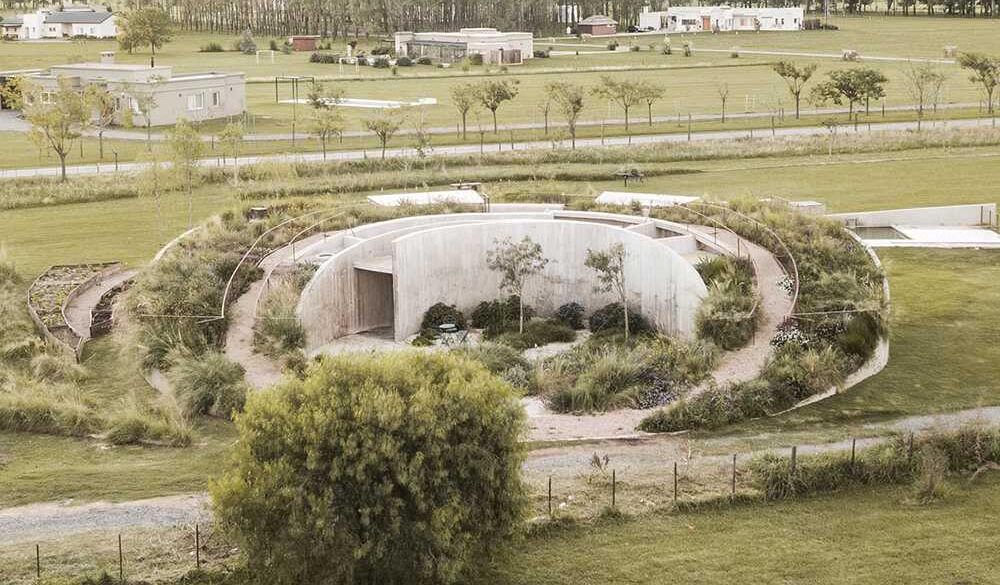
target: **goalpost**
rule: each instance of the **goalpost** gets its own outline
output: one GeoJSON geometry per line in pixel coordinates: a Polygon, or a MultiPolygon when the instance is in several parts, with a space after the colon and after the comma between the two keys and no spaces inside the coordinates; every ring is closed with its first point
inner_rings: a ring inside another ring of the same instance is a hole
{"type": "Polygon", "coordinates": [[[265,57],[269,56],[271,65],[275,63],[275,55],[276,51],[272,50],[256,50],[256,62],[259,66],[261,59],[262,53],[265,57]]]}

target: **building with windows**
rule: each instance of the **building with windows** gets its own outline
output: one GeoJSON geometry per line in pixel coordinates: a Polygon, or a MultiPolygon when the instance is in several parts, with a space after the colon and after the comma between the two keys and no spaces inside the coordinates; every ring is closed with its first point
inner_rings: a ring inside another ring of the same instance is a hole
{"type": "Polygon", "coordinates": [[[464,28],[456,32],[396,32],[395,37],[395,51],[397,57],[405,56],[415,60],[421,57],[427,57],[444,62],[453,63],[475,54],[481,55],[484,63],[499,64],[518,64],[533,57],[533,40],[531,32],[503,32],[493,28],[464,28]]]}
{"type": "Polygon", "coordinates": [[[171,67],[114,63],[114,52],[102,53],[102,62],[52,66],[45,72],[24,76],[27,80],[41,87],[43,100],[47,90],[55,90],[61,78],[65,78],[82,91],[88,86],[101,86],[114,95],[119,105],[116,123],[123,124],[130,116],[132,124],[146,126],[143,104],[153,103],[148,113],[150,126],[173,125],[181,119],[192,121],[204,121],[243,115],[246,103],[245,78],[244,73],[218,72],[174,74],[171,67]]]}
{"type": "Polygon", "coordinates": [[[597,36],[608,35],[613,35],[617,33],[618,22],[609,17],[604,15],[592,15],[578,22],[576,26],[577,30],[580,34],[585,34],[597,36]]]}
{"type": "Polygon", "coordinates": [[[674,32],[719,32],[742,31],[791,31],[803,29],[804,11],[801,7],[787,8],[737,8],[725,5],[719,6],[686,6],[672,7],[665,11],[640,13],[639,28],[643,30],[674,32]]]}
{"type": "Polygon", "coordinates": [[[4,39],[25,40],[52,39],[79,37],[94,38],[113,38],[117,36],[116,16],[112,12],[84,5],[65,5],[59,8],[43,8],[32,13],[6,18],[0,24],[0,34],[4,39]]]}

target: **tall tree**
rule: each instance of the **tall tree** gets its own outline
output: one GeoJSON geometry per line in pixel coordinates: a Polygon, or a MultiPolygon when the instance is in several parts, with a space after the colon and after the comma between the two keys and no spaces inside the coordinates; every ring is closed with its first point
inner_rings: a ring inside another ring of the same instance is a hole
{"type": "Polygon", "coordinates": [[[122,113],[125,127],[133,127],[135,114],[141,115],[146,132],[146,148],[147,152],[151,151],[152,140],[151,136],[152,120],[152,114],[158,104],[157,97],[157,88],[162,81],[154,79],[151,83],[141,85],[143,86],[126,84],[123,89],[123,93],[128,97],[129,105],[122,113]]]}
{"type": "Polygon", "coordinates": [[[24,96],[23,113],[26,120],[30,123],[32,139],[40,145],[47,146],[59,157],[62,181],[67,180],[66,160],[75,142],[80,139],[84,131],[90,126],[91,118],[90,104],[85,95],[74,87],[68,78],[60,77],[57,82],[57,88],[53,91],[48,91],[33,83],[23,83],[21,89],[24,96]]]}
{"type": "Polygon", "coordinates": [[[620,242],[611,245],[607,249],[596,251],[588,249],[584,265],[597,272],[598,284],[594,289],[600,292],[612,292],[617,296],[623,311],[625,335],[625,340],[629,338],[630,324],[629,326],[628,292],[626,286],[625,272],[626,252],[624,245],[620,242]]]}
{"type": "Polygon", "coordinates": [[[630,109],[642,101],[642,95],[638,83],[630,80],[621,80],[608,76],[602,76],[598,84],[591,91],[597,97],[613,102],[623,109],[625,121],[626,134],[630,133],[630,109]]]}
{"type": "Polygon", "coordinates": [[[387,110],[383,110],[379,116],[365,121],[365,127],[377,137],[381,146],[381,158],[385,160],[388,143],[400,129],[403,123],[402,119],[391,112],[387,110]]]}
{"type": "Polygon", "coordinates": [[[551,98],[557,110],[566,122],[571,141],[572,148],[575,149],[576,143],[577,123],[584,107],[584,90],[582,86],[568,82],[551,82],[545,86],[545,91],[551,98]]]}
{"type": "Polygon", "coordinates": [[[883,84],[888,81],[884,75],[877,71],[865,68],[855,68],[853,69],[832,71],[828,73],[829,79],[813,87],[811,94],[813,100],[820,104],[829,101],[839,105],[846,101],[849,106],[849,116],[853,118],[855,106],[863,102],[867,104],[871,99],[884,96],[884,89],[883,84]]]}
{"type": "Polygon", "coordinates": [[[323,160],[327,160],[327,146],[330,139],[334,137],[342,137],[344,129],[344,120],[341,114],[337,110],[330,108],[318,108],[313,110],[311,118],[311,129],[318,139],[320,140],[323,154],[323,160]]]}
{"type": "Polygon", "coordinates": [[[193,190],[198,168],[199,161],[204,151],[204,143],[200,135],[192,125],[182,118],[168,133],[167,138],[171,156],[172,172],[183,182],[188,199],[188,225],[189,229],[193,227],[193,190]]]}
{"type": "Polygon", "coordinates": [[[985,94],[987,103],[987,111],[992,114],[994,110],[994,93],[1000,82],[1000,57],[994,57],[979,53],[963,53],[959,55],[958,62],[962,67],[971,71],[970,81],[981,85],[985,94]]]}
{"type": "Polygon", "coordinates": [[[476,95],[480,104],[492,114],[494,133],[498,133],[497,114],[498,108],[505,102],[514,100],[518,94],[518,80],[485,80],[476,85],[476,95]]]}
{"type": "Polygon", "coordinates": [[[479,102],[476,87],[472,84],[456,84],[451,89],[451,99],[453,104],[461,117],[462,139],[465,140],[467,135],[467,120],[469,114],[479,102]]]}
{"type": "Polygon", "coordinates": [[[516,242],[509,238],[495,240],[493,249],[487,253],[486,265],[492,270],[500,274],[500,289],[518,297],[519,305],[519,333],[523,333],[524,325],[524,288],[528,279],[542,271],[549,262],[543,255],[542,246],[525,235],[520,242],[516,242]]]}
{"type": "Polygon", "coordinates": [[[173,25],[169,15],[165,10],[154,6],[146,6],[132,9],[119,16],[118,23],[120,46],[130,52],[134,49],[148,46],[151,50],[150,66],[155,66],[155,51],[173,39],[173,25]]]}
{"type": "Polygon", "coordinates": [[[790,61],[779,61],[772,66],[773,70],[784,80],[790,93],[793,97],[795,101],[795,116],[798,120],[800,116],[800,109],[801,95],[807,83],[811,79],[817,68],[816,64],[809,64],[800,66],[790,61]]]}
{"type": "Polygon", "coordinates": [[[936,103],[938,94],[946,78],[944,74],[930,63],[917,64],[911,63],[904,71],[904,77],[908,91],[914,102],[918,117],[918,131],[921,129],[925,106],[929,99],[936,103]]]}

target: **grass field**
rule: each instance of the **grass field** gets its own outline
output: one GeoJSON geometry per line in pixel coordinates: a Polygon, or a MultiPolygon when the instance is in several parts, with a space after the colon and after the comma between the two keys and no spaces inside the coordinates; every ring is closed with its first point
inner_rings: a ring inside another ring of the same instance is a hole
{"type": "MultiPolygon", "coordinates": [[[[298,133],[307,131],[306,109],[276,102],[273,76],[294,74],[333,79],[346,97],[382,99],[436,98],[439,104],[419,108],[427,126],[452,128],[457,122],[449,91],[456,85],[502,75],[520,81],[518,100],[499,109],[500,123],[541,124],[545,84],[557,80],[571,80],[586,86],[595,85],[601,75],[652,79],[666,86],[666,94],[653,108],[654,115],[720,114],[721,106],[718,90],[721,83],[728,85],[728,113],[791,110],[794,106],[781,80],[770,70],[769,64],[782,58],[818,64],[817,80],[827,72],[852,65],[830,58],[744,55],[735,61],[727,53],[697,52],[697,48],[728,50],[733,46],[788,51],[837,52],[846,47],[870,54],[904,57],[938,57],[943,45],[952,44],[968,51],[1000,52],[995,22],[969,19],[856,17],[835,20],[842,30],[752,34],[694,35],[695,57],[685,58],[678,51],[667,57],[649,49],[649,43],[662,43],[662,35],[620,39],[624,46],[634,41],[640,52],[598,50],[607,40],[591,40],[592,49],[575,39],[559,41],[570,44],[561,48],[584,53],[532,60],[505,73],[477,66],[468,71],[420,66],[400,69],[396,76],[388,70],[308,63],[308,53],[276,56],[277,62],[257,65],[254,57],[234,52],[198,53],[198,48],[211,40],[231,45],[230,37],[183,33],[158,55],[158,63],[173,65],[179,71],[236,70],[245,72],[251,82],[247,87],[248,110],[254,119],[252,131],[262,133],[289,133],[295,118],[298,133]]],[[[63,62],[96,58],[98,51],[115,48],[111,41],[79,41],[75,42],[36,44],[7,42],[0,53],[0,70],[40,67],[63,62]]],[[[940,65],[947,76],[940,103],[980,103],[980,91],[956,65],[940,65]]],[[[868,62],[888,75],[887,106],[908,106],[912,101],[904,81],[905,62],[868,62]]],[[[620,119],[624,113],[602,100],[589,97],[581,119],[595,121],[620,119]]],[[[370,110],[343,107],[347,130],[362,130],[364,120],[375,114],[370,110]]],[[[8,149],[17,161],[31,157],[32,148],[19,145],[8,149]]],[[[480,111],[469,118],[473,127],[490,125],[488,112],[480,111]]],[[[121,54],[120,62],[147,63],[147,54],[121,54]]],[[[260,151],[290,150],[290,144],[255,147],[260,151]]],[[[206,131],[218,131],[223,124],[217,121],[206,124],[206,131]]],[[[126,158],[136,147],[116,146],[126,158]]],[[[632,114],[637,122],[646,114],[642,106],[632,114]]],[[[548,47],[549,39],[537,39],[537,47],[548,47]]],[[[769,120],[756,120],[756,127],[769,126],[769,120]]],[[[281,87],[281,99],[289,97],[289,88],[281,87]]],[[[679,45],[681,35],[674,35],[674,44],[679,45]]]]}

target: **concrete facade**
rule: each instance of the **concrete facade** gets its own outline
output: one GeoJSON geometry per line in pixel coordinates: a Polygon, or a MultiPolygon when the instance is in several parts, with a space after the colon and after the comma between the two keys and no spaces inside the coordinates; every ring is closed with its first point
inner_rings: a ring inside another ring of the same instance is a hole
{"type": "Polygon", "coordinates": [[[640,13],[639,29],[671,32],[746,31],[790,31],[799,30],[803,27],[804,11],[801,7],[787,8],[737,8],[724,6],[686,6],[672,7],[665,11],[640,13]]]}
{"type": "Polygon", "coordinates": [[[144,65],[120,64],[113,63],[113,54],[106,54],[101,63],[87,63],[53,66],[46,72],[25,77],[40,86],[43,92],[55,90],[61,78],[69,79],[73,86],[83,90],[86,86],[98,85],[115,95],[118,105],[115,123],[120,125],[125,123],[130,114],[134,126],[146,126],[146,121],[138,102],[151,95],[156,104],[149,113],[151,126],[173,125],[181,119],[197,122],[243,115],[246,103],[245,78],[243,73],[211,73],[174,75],[170,66],[149,67],[144,65]]]}
{"type": "Polygon", "coordinates": [[[889,227],[898,225],[915,226],[972,226],[993,225],[997,224],[997,207],[995,203],[900,209],[864,212],[829,214],[829,218],[842,222],[848,227],[889,227]]]}
{"type": "Polygon", "coordinates": [[[324,261],[300,297],[297,314],[307,333],[306,352],[312,352],[342,336],[392,326],[395,339],[401,341],[418,332],[424,312],[437,301],[455,305],[470,312],[479,302],[499,297],[499,276],[486,267],[486,256],[497,240],[509,237],[516,241],[526,236],[541,245],[550,264],[526,285],[525,300],[543,316],[551,315],[561,304],[576,301],[593,311],[615,300],[611,294],[595,292],[596,275],[584,265],[587,249],[603,249],[620,242],[627,250],[626,275],[631,304],[663,333],[685,337],[694,335],[694,315],[708,291],[691,262],[681,255],[712,244],[683,233],[683,226],[640,217],[611,214],[546,210],[514,213],[470,213],[411,217],[372,224],[324,240],[324,261]]]}
{"type": "Polygon", "coordinates": [[[404,56],[415,59],[425,56],[437,60],[447,62],[456,62],[474,54],[482,55],[483,63],[500,64],[518,64],[533,57],[533,38],[530,32],[502,32],[492,28],[464,28],[457,32],[414,32],[402,31],[395,34],[395,51],[397,57],[404,56]]]}

